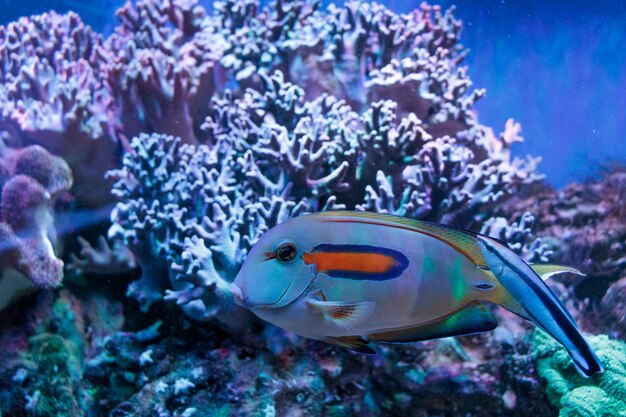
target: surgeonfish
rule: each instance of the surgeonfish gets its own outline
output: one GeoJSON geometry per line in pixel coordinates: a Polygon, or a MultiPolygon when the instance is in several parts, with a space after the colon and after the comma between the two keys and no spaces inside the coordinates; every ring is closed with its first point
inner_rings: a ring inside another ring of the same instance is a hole
{"type": "Polygon", "coordinates": [[[529,265],[500,241],[472,231],[390,215],[347,211],[336,211],[304,215],[290,219],[266,232],[252,248],[230,289],[237,303],[249,309],[259,317],[291,332],[363,353],[374,353],[374,342],[402,343],[469,334],[493,330],[497,325],[488,303],[497,304],[529,320],[548,333],[567,349],[578,372],[585,377],[604,370],[602,364],[577,328],[576,322],[542,279],[557,273],[567,272],[582,275],[576,268],[551,264],[529,265]]]}

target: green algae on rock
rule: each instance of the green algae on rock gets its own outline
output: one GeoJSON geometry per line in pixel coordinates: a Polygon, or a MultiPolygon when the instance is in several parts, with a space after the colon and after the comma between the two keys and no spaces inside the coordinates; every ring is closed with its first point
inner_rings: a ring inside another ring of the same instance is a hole
{"type": "Polygon", "coordinates": [[[626,345],[623,341],[610,339],[605,335],[588,336],[587,339],[598,355],[605,367],[605,372],[587,379],[580,377],[573,366],[566,351],[549,337],[545,332],[537,330],[532,337],[532,355],[537,367],[538,375],[546,382],[546,393],[550,402],[560,410],[559,417],[603,417],[626,416],[626,345]]]}

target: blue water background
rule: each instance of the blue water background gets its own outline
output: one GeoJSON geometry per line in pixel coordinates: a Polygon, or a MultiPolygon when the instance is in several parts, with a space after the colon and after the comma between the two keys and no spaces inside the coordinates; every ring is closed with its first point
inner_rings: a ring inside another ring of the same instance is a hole
{"type": "MultiPolygon", "coordinates": [[[[580,181],[596,176],[605,164],[615,162],[626,163],[626,8],[626,2],[610,0],[580,1],[503,1],[441,0],[436,2],[446,8],[453,4],[457,6],[456,16],[464,21],[462,43],[472,51],[466,61],[476,87],[485,87],[489,93],[477,106],[481,122],[500,132],[507,118],[512,117],[521,123],[526,141],[514,149],[517,155],[529,154],[542,156],[541,170],[551,184],[560,187],[572,181],[580,181]]],[[[114,10],[124,2],[120,0],[0,0],[0,23],[5,23],[21,16],[40,13],[52,9],[61,12],[73,10],[79,13],[85,22],[104,33],[110,32],[114,24],[114,10]]],[[[389,1],[381,1],[395,11],[404,12],[420,6],[421,1],[389,1]]],[[[207,8],[213,1],[200,0],[207,8]]]]}

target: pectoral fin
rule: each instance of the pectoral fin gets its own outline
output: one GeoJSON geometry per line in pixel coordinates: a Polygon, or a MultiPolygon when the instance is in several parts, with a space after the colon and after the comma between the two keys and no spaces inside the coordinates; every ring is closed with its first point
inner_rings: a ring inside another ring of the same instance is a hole
{"type": "Polygon", "coordinates": [[[351,328],[363,322],[370,317],[374,310],[376,303],[372,301],[342,302],[326,301],[315,299],[308,299],[307,303],[309,307],[321,313],[324,317],[340,327],[347,329],[351,328]]]}
{"type": "Polygon", "coordinates": [[[368,335],[368,338],[375,341],[395,343],[404,343],[421,341],[439,338],[464,335],[492,330],[497,326],[497,322],[485,304],[478,302],[473,302],[464,308],[444,317],[414,326],[394,329],[389,330],[368,335]]]}
{"type": "Polygon", "coordinates": [[[553,264],[530,264],[531,269],[545,281],[551,277],[558,274],[563,273],[570,273],[581,276],[586,276],[583,272],[573,267],[565,265],[553,264]]]}

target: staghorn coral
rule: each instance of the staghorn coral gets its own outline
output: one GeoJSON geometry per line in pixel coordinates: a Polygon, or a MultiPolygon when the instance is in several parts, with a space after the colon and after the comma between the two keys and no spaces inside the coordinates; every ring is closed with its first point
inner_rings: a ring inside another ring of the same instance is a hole
{"type": "Polygon", "coordinates": [[[622,341],[609,339],[606,335],[590,336],[588,340],[602,361],[606,368],[604,373],[595,375],[589,379],[582,378],[576,372],[567,356],[565,349],[557,345],[544,331],[536,330],[532,338],[533,350],[533,357],[537,365],[538,374],[546,382],[546,392],[551,403],[560,409],[559,416],[566,417],[617,416],[623,415],[626,408],[626,344],[622,341]]]}
{"type": "Polygon", "coordinates": [[[110,200],[110,195],[106,191],[109,185],[104,179],[104,173],[115,166],[117,145],[115,133],[117,124],[111,108],[111,99],[103,87],[98,74],[98,68],[106,61],[96,52],[103,39],[82,23],[79,16],[73,13],[62,15],[51,12],[46,14],[21,19],[0,28],[0,132],[13,147],[23,147],[33,144],[38,144],[66,160],[77,178],[73,191],[82,203],[94,207],[110,200]]]}
{"type": "Polygon", "coordinates": [[[38,288],[49,289],[60,285],[63,274],[63,262],[54,254],[57,237],[54,227],[53,205],[55,200],[72,186],[72,173],[63,159],[52,155],[40,146],[33,145],[22,149],[4,148],[0,159],[2,194],[0,205],[0,310],[4,308],[21,296],[38,288]]]}
{"type": "Polygon", "coordinates": [[[157,132],[179,136],[187,143],[202,143],[204,139],[199,128],[207,114],[209,102],[214,91],[221,87],[225,77],[219,63],[225,43],[224,39],[216,33],[215,26],[205,15],[204,9],[194,0],[171,0],[163,1],[143,0],[135,3],[127,2],[117,13],[120,23],[113,33],[99,49],[101,55],[108,57],[102,68],[102,76],[121,121],[123,142],[142,132],[157,132]]]}

